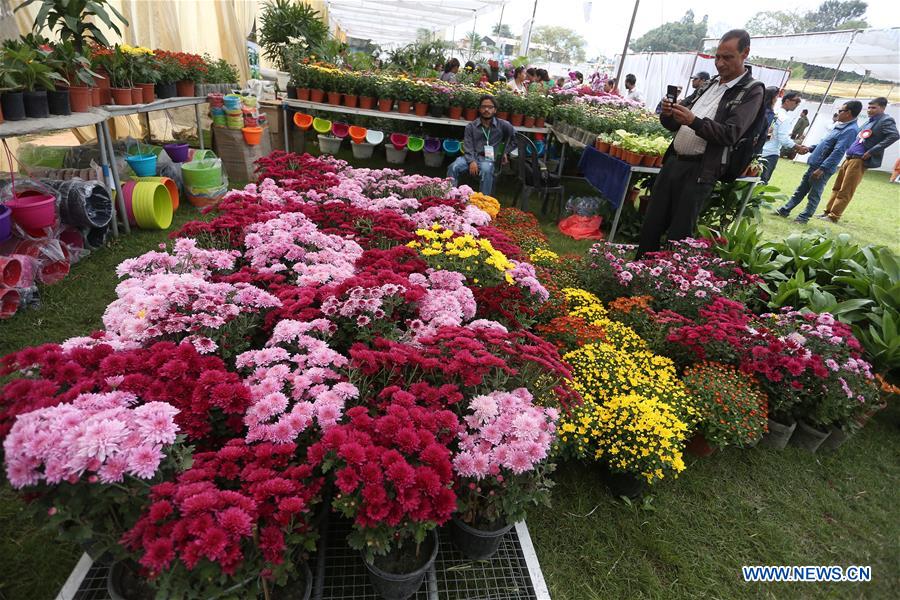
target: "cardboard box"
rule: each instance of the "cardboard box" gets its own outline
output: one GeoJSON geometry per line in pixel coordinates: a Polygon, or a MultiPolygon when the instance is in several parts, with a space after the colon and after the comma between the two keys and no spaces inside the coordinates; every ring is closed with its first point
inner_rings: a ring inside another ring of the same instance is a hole
{"type": "Polygon", "coordinates": [[[255,161],[271,152],[271,144],[268,126],[263,126],[263,133],[260,144],[253,146],[248,145],[245,141],[241,130],[232,129],[215,125],[213,132],[215,153],[220,158],[231,185],[247,183],[256,180],[255,169],[255,161]]]}

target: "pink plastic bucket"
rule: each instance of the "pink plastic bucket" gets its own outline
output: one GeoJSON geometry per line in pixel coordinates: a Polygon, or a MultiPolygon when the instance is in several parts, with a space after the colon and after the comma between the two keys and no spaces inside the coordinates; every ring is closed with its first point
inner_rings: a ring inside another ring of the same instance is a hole
{"type": "Polygon", "coordinates": [[[0,318],[8,318],[15,314],[18,308],[20,301],[20,295],[18,291],[14,289],[0,287],[0,318]]]}
{"type": "Polygon", "coordinates": [[[137,182],[133,181],[128,181],[122,185],[122,190],[126,212],[129,223],[134,226],[137,225],[132,206],[132,194],[137,182]]]}
{"type": "Polygon", "coordinates": [[[12,219],[26,230],[40,229],[53,226],[56,220],[55,196],[35,191],[25,191],[5,203],[12,211],[12,219]]]}
{"type": "Polygon", "coordinates": [[[20,287],[18,286],[22,273],[22,264],[20,260],[14,256],[0,256],[0,286],[13,287],[20,287]]]}

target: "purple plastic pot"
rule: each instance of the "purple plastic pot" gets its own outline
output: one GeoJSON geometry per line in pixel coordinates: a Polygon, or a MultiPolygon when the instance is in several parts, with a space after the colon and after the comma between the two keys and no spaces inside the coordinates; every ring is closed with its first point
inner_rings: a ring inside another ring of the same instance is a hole
{"type": "Polygon", "coordinates": [[[427,153],[433,153],[437,152],[441,150],[441,140],[436,138],[429,137],[425,139],[424,150],[427,153]]]}
{"type": "Polygon", "coordinates": [[[189,147],[187,143],[174,143],[164,145],[164,149],[169,156],[174,162],[179,163],[188,162],[189,147]]]}
{"type": "Polygon", "coordinates": [[[10,208],[4,205],[0,205],[0,242],[3,242],[11,236],[11,216],[12,212],[10,208]]]}

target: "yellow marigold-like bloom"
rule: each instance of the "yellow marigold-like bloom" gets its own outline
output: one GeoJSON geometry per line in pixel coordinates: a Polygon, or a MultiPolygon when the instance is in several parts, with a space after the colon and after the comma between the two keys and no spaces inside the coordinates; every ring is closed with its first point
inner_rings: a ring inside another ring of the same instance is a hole
{"type": "Polygon", "coordinates": [[[469,203],[474,205],[486,212],[493,220],[499,214],[500,208],[500,202],[493,197],[485,195],[480,192],[474,192],[469,199],[469,203]]]}
{"type": "Polygon", "coordinates": [[[529,258],[532,263],[541,265],[542,264],[550,266],[559,262],[559,255],[551,250],[542,248],[537,248],[529,254],[529,258]]]}

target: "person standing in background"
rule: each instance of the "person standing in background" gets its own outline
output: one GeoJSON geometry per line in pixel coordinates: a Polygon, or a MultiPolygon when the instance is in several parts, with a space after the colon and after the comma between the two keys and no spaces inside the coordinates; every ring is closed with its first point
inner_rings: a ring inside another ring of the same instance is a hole
{"type": "Polygon", "coordinates": [[[798,118],[790,135],[791,139],[798,143],[802,142],[806,128],[809,126],[808,113],[808,109],[803,109],[800,114],[800,117],[798,118]]]}
{"type": "Polygon", "coordinates": [[[441,81],[453,83],[457,82],[457,74],[460,67],[460,63],[458,59],[454,57],[449,60],[443,67],[443,71],[440,77],[441,81]]]}
{"type": "Polygon", "coordinates": [[[636,76],[633,74],[627,74],[625,80],[625,86],[627,91],[625,98],[643,106],[645,101],[644,95],[636,86],[636,76]]]}
{"type": "MultiPolygon", "coordinates": [[[[801,98],[798,92],[791,91],[784,94],[780,108],[774,111],[774,117],[770,124],[768,141],[764,145],[761,152],[762,157],[766,162],[760,178],[763,183],[768,183],[777,165],[781,148],[794,148],[797,144],[792,140],[790,135],[793,129],[793,124],[787,113],[796,109],[801,102],[801,98]]],[[[804,154],[805,150],[802,146],[797,149],[800,154],[804,154]]],[[[777,87],[775,91],[777,96],[777,87]]]]}
{"type": "Polygon", "coordinates": [[[845,159],[838,172],[832,191],[832,195],[823,214],[816,218],[837,223],[851,201],[857,187],[861,181],[866,170],[879,167],[885,150],[900,138],[894,119],[885,113],[887,98],[879,97],[869,101],[867,110],[869,118],[860,130],[855,142],[848,148],[845,159]]]}
{"type": "Polygon", "coordinates": [[[814,215],[827,182],[836,169],[846,150],[854,140],[859,130],[855,120],[863,108],[859,101],[849,101],[843,105],[838,113],[839,119],[832,130],[817,144],[808,148],[802,147],[798,148],[811,152],[806,171],[793,195],[785,205],[775,211],[776,216],[788,217],[791,211],[808,195],[807,206],[794,221],[803,225],[814,215]]]}

